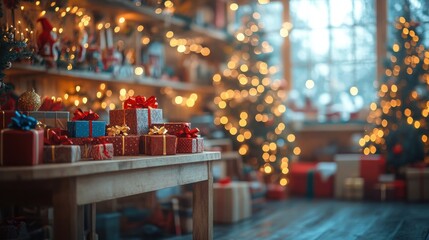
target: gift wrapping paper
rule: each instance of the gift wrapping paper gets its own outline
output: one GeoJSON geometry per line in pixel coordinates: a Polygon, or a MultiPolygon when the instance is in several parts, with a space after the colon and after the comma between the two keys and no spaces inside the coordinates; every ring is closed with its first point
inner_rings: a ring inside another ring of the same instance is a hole
{"type": "Polygon", "coordinates": [[[135,156],[139,155],[139,150],[140,136],[134,135],[129,135],[125,136],[105,136],[100,138],[106,142],[111,143],[113,144],[114,156],[135,156]]]}
{"type": "Polygon", "coordinates": [[[168,122],[166,123],[157,123],[151,124],[150,128],[151,127],[156,127],[160,128],[163,127],[168,130],[167,134],[172,135],[177,135],[184,127],[188,127],[191,128],[191,123],[187,122],[168,122]]]}
{"type": "Polygon", "coordinates": [[[70,137],[78,138],[95,137],[105,136],[106,125],[106,121],[82,121],[78,120],[80,121],[71,121],[67,122],[67,128],[70,137]],[[89,131],[92,130],[91,132],[89,131]]]}
{"type": "Polygon", "coordinates": [[[232,223],[250,217],[252,214],[251,199],[250,195],[249,186],[247,182],[232,182],[227,184],[213,183],[213,218],[214,222],[223,223],[232,223]]]}
{"type": "Polygon", "coordinates": [[[9,123],[11,122],[11,118],[15,116],[15,111],[13,110],[0,110],[0,129],[3,129],[8,128],[9,123]]]}
{"type": "Polygon", "coordinates": [[[410,167],[406,168],[406,179],[407,199],[410,201],[429,201],[429,168],[415,168],[410,167]]]}
{"type": "Polygon", "coordinates": [[[362,200],[364,195],[364,179],[360,177],[349,177],[351,178],[347,178],[344,180],[343,191],[343,198],[347,200],[362,200]]]}
{"type": "Polygon", "coordinates": [[[69,117],[70,113],[67,111],[25,111],[24,114],[34,117],[37,120],[41,122],[47,126],[47,127],[58,128],[65,130],[67,129],[67,122],[69,121],[69,117]]]}
{"type": "Polygon", "coordinates": [[[361,154],[338,154],[336,155],[335,156],[335,161],[337,164],[337,169],[334,182],[335,182],[334,192],[334,196],[337,198],[343,198],[343,186],[346,178],[355,177],[360,177],[360,164],[361,154]]]}
{"type": "Polygon", "coordinates": [[[81,160],[81,149],[79,145],[47,145],[49,146],[44,146],[44,153],[43,162],[46,163],[70,163],[77,162],[81,160]]]}
{"type": "Polygon", "coordinates": [[[266,198],[272,200],[281,200],[286,198],[286,188],[283,186],[276,184],[269,184],[268,183],[267,188],[266,198]]]}
{"type": "Polygon", "coordinates": [[[70,138],[74,145],[79,145],[81,150],[81,159],[90,159],[91,157],[91,151],[94,139],[92,138],[86,137],[88,138],[70,138]]]}
{"type": "Polygon", "coordinates": [[[141,152],[144,152],[144,154],[149,155],[174,155],[176,154],[177,144],[177,137],[172,135],[145,135],[140,137],[140,144],[141,152]]]}
{"type": "Polygon", "coordinates": [[[365,197],[367,198],[371,198],[374,187],[378,182],[379,178],[379,176],[383,174],[385,171],[385,163],[384,156],[382,155],[375,154],[373,155],[361,155],[360,162],[360,176],[365,180],[364,183],[365,197]]]}
{"type": "Polygon", "coordinates": [[[203,138],[199,138],[177,138],[177,148],[176,152],[179,153],[196,153],[203,152],[204,146],[203,138]]]}
{"type": "Polygon", "coordinates": [[[313,188],[307,185],[312,184],[312,182],[308,182],[308,178],[312,178],[309,175],[310,170],[314,170],[316,166],[316,163],[298,162],[294,162],[291,164],[290,173],[290,182],[289,186],[291,194],[295,195],[296,196],[308,196],[307,188],[313,188]]]}
{"type": "Polygon", "coordinates": [[[91,156],[93,160],[101,160],[112,159],[114,155],[114,147],[112,143],[105,143],[103,144],[96,144],[92,146],[91,152],[91,156]]]}
{"type": "Polygon", "coordinates": [[[116,125],[121,126],[125,124],[130,128],[129,134],[136,135],[140,135],[147,134],[149,130],[150,125],[156,123],[163,123],[163,118],[162,109],[152,109],[148,110],[147,108],[137,108],[133,109],[113,110],[109,110],[110,125],[116,125]]]}
{"type": "Polygon", "coordinates": [[[395,188],[393,183],[392,182],[388,183],[387,182],[383,182],[381,183],[377,183],[373,185],[373,191],[372,189],[373,197],[371,197],[375,200],[380,201],[390,201],[395,200],[395,188]]]}
{"type": "Polygon", "coordinates": [[[42,163],[43,155],[44,134],[44,130],[37,130],[33,129],[27,131],[11,129],[1,129],[0,146],[0,165],[9,166],[29,166],[36,165],[42,163]]]}

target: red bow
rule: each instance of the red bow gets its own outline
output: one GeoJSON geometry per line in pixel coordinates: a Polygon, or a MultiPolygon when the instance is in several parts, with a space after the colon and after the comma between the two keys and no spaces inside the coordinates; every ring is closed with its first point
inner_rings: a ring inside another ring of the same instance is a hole
{"type": "Polygon", "coordinates": [[[107,149],[106,144],[110,143],[105,139],[103,138],[97,138],[95,139],[94,140],[94,144],[102,144],[103,146],[103,151],[104,155],[108,158],[112,158],[111,157],[107,149]]]}
{"type": "Polygon", "coordinates": [[[182,129],[177,132],[176,136],[182,138],[197,138],[200,130],[197,128],[190,129],[189,126],[184,126],[182,129]]]}
{"type": "Polygon", "coordinates": [[[99,115],[91,110],[83,112],[79,107],[76,111],[75,109],[73,120],[72,118],[73,121],[79,120],[83,120],[90,121],[97,120],[99,119],[99,115]]]}
{"type": "Polygon", "coordinates": [[[157,100],[155,96],[152,96],[146,99],[146,97],[142,96],[137,96],[135,97],[129,97],[124,103],[124,109],[146,108],[158,108],[158,104],[157,100]]]}
{"type": "Polygon", "coordinates": [[[48,145],[73,145],[73,143],[71,139],[70,139],[65,135],[59,136],[56,132],[52,131],[50,134],[50,138],[49,139],[45,139],[45,144],[48,145]]]}
{"type": "Polygon", "coordinates": [[[59,111],[63,109],[62,105],[62,101],[61,100],[57,101],[52,99],[48,97],[45,97],[41,106],[38,110],[39,111],[59,111]]]}

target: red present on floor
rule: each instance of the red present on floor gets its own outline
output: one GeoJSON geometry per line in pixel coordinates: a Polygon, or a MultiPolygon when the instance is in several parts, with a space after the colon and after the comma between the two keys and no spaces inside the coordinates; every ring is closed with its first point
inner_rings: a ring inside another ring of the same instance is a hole
{"type": "Polygon", "coordinates": [[[376,154],[377,155],[361,155],[360,164],[360,175],[364,180],[364,187],[365,197],[370,198],[371,198],[374,187],[378,182],[379,176],[385,172],[386,165],[384,156],[376,154]]]}
{"type": "Polygon", "coordinates": [[[334,196],[334,175],[336,171],[336,163],[328,162],[322,162],[317,164],[316,169],[314,175],[314,181],[313,188],[314,196],[318,198],[330,198],[334,196]]]}
{"type": "Polygon", "coordinates": [[[309,171],[315,169],[316,163],[315,163],[294,162],[291,166],[290,171],[290,178],[289,187],[291,195],[300,196],[306,196],[307,192],[307,188],[308,182],[307,183],[308,175],[309,171]]]}
{"type": "Polygon", "coordinates": [[[270,200],[281,200],[286,198],[287,196],[287,194],[286,187],[276,184],[269,184],[268,183],[267,188],[266,198],[270,200]]]}

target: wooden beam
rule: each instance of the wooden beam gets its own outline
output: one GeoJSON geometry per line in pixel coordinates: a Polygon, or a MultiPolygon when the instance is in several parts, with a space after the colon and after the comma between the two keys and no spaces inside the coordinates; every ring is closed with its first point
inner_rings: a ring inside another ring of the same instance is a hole
{"type": "Polygon", "coordinates": [[[213,185],[212,166],[212,162],[207,162],[208,169],[207,167],[208,180],[200,182],[194,184],[193,191],[193,240],[206,239],[210,240],[213,239],[213,185]]]}
{"type": "Polygon", "coordinates": [[[387,0],[375,0],[376,8],[376,35],[377,69],[377,81],[379,84],[385,71],[383,62],[386,56],[387,33],[387,0]]]}

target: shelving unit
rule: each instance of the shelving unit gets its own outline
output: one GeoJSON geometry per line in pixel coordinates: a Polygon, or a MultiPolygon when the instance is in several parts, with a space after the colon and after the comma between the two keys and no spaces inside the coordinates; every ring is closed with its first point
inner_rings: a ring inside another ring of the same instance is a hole
{"type": "Polygon", "coordinates": [[[148,77],[140,77],[134,76],[134,78],[116,78],[112,73],[98,73],[86,71],[55,69],[47,69],[43,66],[39,66],[22,64],[14,64],[12,69],[8,70],[7,73],[10,76],[15,75],[22,76],[39,75],[46,74],[44,75],[57,78],[68,79],[75,81],[91,81],[100,82],[127,83],[156,88],[161,88],[168,87],[180,91],[191,91],[208,94],[212,93],[214,90],[212,86],[206,86],[189,83],[177,82],[166,80],[156,79],[148,77]]]}

